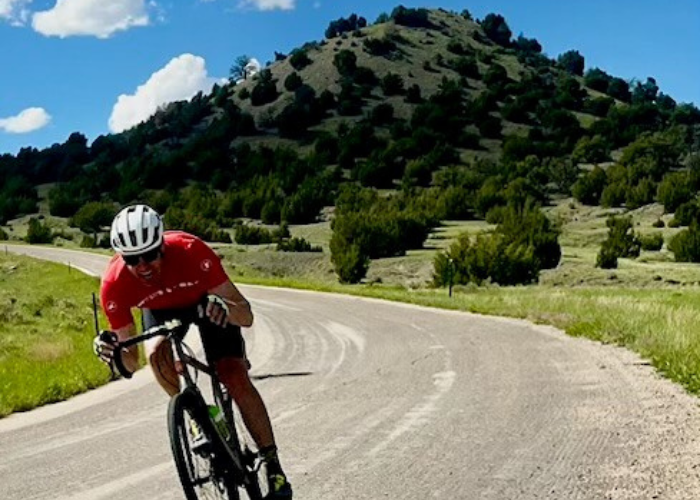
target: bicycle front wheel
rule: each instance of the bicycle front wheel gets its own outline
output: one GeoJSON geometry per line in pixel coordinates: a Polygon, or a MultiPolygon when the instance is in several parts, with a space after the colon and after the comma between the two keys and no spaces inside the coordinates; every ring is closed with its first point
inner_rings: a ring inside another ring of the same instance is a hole
{"type": "Polygon", "coordinates": [[[178,394],[171,398],[168,411],[168,422],[171,446],[178,474],[187,500],[213,499],[220,500],[240,500],[237,485],[230,479],[230,467],[224,462],[226,458],[216,453],[215,444],[218,438],[207,414],[202,405],[194,395],[186,392],[178,394]]]}

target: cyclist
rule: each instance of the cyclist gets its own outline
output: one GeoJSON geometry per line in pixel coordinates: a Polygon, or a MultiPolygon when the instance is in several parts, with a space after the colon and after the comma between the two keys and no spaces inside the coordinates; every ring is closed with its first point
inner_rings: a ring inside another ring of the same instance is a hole
{"type": "MultiPolygon", "coordinates": [[[[111,245],[116,252],[103,276],[101,286],[101,303],[113,331],[118,339],[123,341],[137,333],[131,309],[135,307],[142,309],[143,327],[148,328],[176,318],[188,324],[196,324],[200,331],[205,351],[215,367],[219,376],[239,408],[244,421],[265,460],[271,499],[292,498],[292,489],[280,464],[271,423],[263,400],[249,378],[249,364],[245,354],[245,344],[240,327],[249,327],[254,319],[249,303],[228,277],[214,251],[199,238],[181,231],[164,231],[160,215],[148,205],[138,204],[123,208],[113,220],[110,235],[111,245]]],[[[169,342],[160,336],[145,343],[146,356],[158,382],[171,397],[179,392],[179,379],[175,369],[169,342]]],[[[94,351],[104,362],[111,363],[114,345],[97,335],[94,341],[94,351]]],[[[134,371],[138,368],[138,350],[134,348],[124,352],[123,360],[127,369],[134,371]]]]}

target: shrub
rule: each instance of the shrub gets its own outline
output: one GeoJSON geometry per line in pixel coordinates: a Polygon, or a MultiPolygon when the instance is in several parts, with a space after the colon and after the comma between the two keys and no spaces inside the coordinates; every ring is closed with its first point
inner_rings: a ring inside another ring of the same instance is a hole
{"type": "Polygon", "coordinates": [[[273,102],[277,99],[278,95],[275,81],[272,77],[272,73],[267,69],[262,71],[256,76],[257,82],[251,93],[251,104],[254,106],[259,106],[273,102]]]}
{"type": "Polygon", "coordinates": [[[80,247],[83,248],[95,248],[97,247],[97,243],[94,237],[89,235],[84,235],[82,239],[81,238],[80,247]]]}
{"type": "Polygon", "coordinates": [[[297,237],[293,237],[293,238],[286,240],[279,241],[277,245],[277,250],[287,252],[322,252],[322,248],[319,246],[312,246],[308,241],[303,238],[297,237]]]}
{"type": "Polygon", "coordinates": [[[396,24],[414,28],[432,28],[433,24],[429,21],[428,14],[428,10],[423,8],[407,8],[401,5],[393,9],[390,17],[396,24]]]}
{"type": "Polygon", "coordinates": [[[303,83],[302,78],[295,72],[290,74],[285,78],[284,85],[285,89],[292,92],[298,89],[303,83]]]}
{"type": "Polygon", "coordinates": [[[558,230],[552,227],[550,222],[538,207],[527,204],[519,209],[513,206],[491,210],[490,214],[494,214],[501,221],[492,235],[479,235],[473,240],[466,234],[459,237],[446,253],[438,255],[434,262],[434,283],[439,286],[446,284],[450,274],[447,265],[454,266],[453,284],[465,284],[471,282],[480,284],[487,279],[503,285],[527,284],[537,281],[541,269],[556,267],[561,257],[561,249],[558,242],[558,230]]]}
{"type": "Polygon", "coordinates": [[[651,225],[656,228],[661,228],[665,227],[665,224],[663,220],[659,218],[651,225]]]}
{"type": "Polygon", "coordinates": [[[592,205],[598,205],[603,191],[607,183],[607,177],[605,171],[601,168],[596,166],[593,170],[585,174],[576,182],[572,188],[572,193],[575,199],[583,204],[592,205]]]}
{"type": "Polygon", "coordinates": [[[36,218],[32,217],[29,221],[29,225],[27,234],[25,238],[25,241],[31,244],[42,244],[51,243],[53,240],[53,235],[51,229],[36,218]]]}
{"type": "Polygon", "coordinates": [[[388,38],[366,38],[363,42],[364,49],[371,55],[376,56],[389,57],[399,48],[394,41],[388,38]]]}
{"type": "Polygon", "coordinates": [[[295,70],[299,71],[312,63],[311,59],[309,58],[306,50],[300,49],[295,49],[291,54],[289,58],[290,63],[295,70]]]}
{"type": "Polygon", "coordinates": [[[606,224],[609,229],[607,238],[602,244],[597,260],[596,265],[603,268],[611,268],[603,266],[611,266],[614,259],[616,268],[618,258],[635,258],[639,256],[641,248],[641,242],[633,230],[633,223],[631,217],[619,217],[612,216],[607,219],[606,224]]]}
{"type": "Polygon", "coordinates": [[[352,244],[346,247],[334,248],[333,243],[333,239],[331,239],[331,260],[340,282],[348,284],[359,283],[366,275],[369,265],[369,257],[361,252],[359,244],[352,244]]]}
{"type": "Polygon", "coordinates": [[[476,79],[480,78],[480,75],[477,63],[475,58],[470,56],[462,56],[457,58],[451,62],[451,67],[461,76],[476,79]]]}
{"type": "Polygon", "coordinates": [[[689,226],[694,221],[700,221],[700,207],[696,201],[689,201],[680,205],[675,211],[673,221],[677,225],[673,227],[684,226],[689,226]]]}
{"type": "Polygon", "coordinates": [[[78,227],[83,233],[95,233],[99,231],[102,226],[107,226],[111,224],[113,217],[117,214],[113,204],[109,202],[89,202],[81,207],[69,220],[69,225],[73,227],[78,227]]]}
{"type": "Polygon", "coordinates": [[[687,203],[694,198],[695,193],[691,185],[689,175],[685,172],[673,172],[665,175],[658,187],[657,200],[664,205],[665,212],[670,213],[676,212],[678,208],[687,203]]]}
{"type": "Polygon", "coordinates": [[[7,232],[2,228],[0,228],[0,241],[4,241],[9,239],[9,236],[7,232]]]}
{"type": "Polygon", "coordinates": [[[261,227],[241,224],[236,227],[235,232],[235,242],[239,244],[253,245],[264,244],[268,244],[273,242],[272,234],[268,229],[261,227]]]}
{"type": "Polygon", "coordinates": [[[386,102],[378,104],[374,109],[373,107],[370,118],[373,125],[380,126],[389,124],[393,121],[394,115],[394,109],[392,105],[386,102]]]}
{"type": "Polygon", "coordinates": [[[675,261],[680,262],[700,262],[700,231],[698,227],[698,223],[694,221],[688,228],[680,232],[671,239],[668,245],[669,250],[674,254],[675,261]]]}
{"type": "Polygon", "coordinates": [[[610,243],[606,240],[602,245],[600,250],[596,258],[596,267],[604,269],[616,269],[618,266],[618,256],[616,251],[610,243]]]}
{"type": "Polygon", "coordinates": [[[381,87],[383,92],[385,96],[399,95],[404,92],[404,83],[403,79],[400,75],[390,72],[381,79],[381,87]]]}
{"type": "Polygon", "coordinates": [[[663,235],[660,233],[654,233],[652,234],[639,236],[639,238],[642,250],[649,251],[659,251],[663,247],[664,241],[663,235]]]}
{"type": "Polygon", "coordinates": [[[246,100],[250,98],[251,94],[249,89],[247,88],[242,88],[238,93],[238,95],[239,99],[244,100],[246,100]]]}
{"type": "Polygon", "coordinates": [[[423,99],[421,95],[421,89],[417,84],[413,84],[407,89],[406,93],[405,102],[413,104],[419,104],[423,102],[423,99]]]}

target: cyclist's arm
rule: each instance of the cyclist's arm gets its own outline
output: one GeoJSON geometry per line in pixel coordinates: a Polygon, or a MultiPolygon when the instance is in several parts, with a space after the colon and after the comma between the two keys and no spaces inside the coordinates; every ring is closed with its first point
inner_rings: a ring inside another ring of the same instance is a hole
{"type": "MultiPolygon", "coordinates": [[[[139,359],[137,346],[133,346],[129,348],[122,350],[122,360],[126,369],[133,373],[139,368],[139,359]]],[[[136,335],[137,331],[134,323],[133,322],[123,327],[113,331],[117,335],[119,342],[124,341],[136,335]]]]}
{"type": "Polygon", "coordinates": [[[217,295],[224,299],[229,307],[228,322],[232,324],[244,327],[248,327],[252,325],[253,321],[253,314],[249,303],[232,282],[227,280],[227,281],[209,290],[207,293],[217,295]]]}

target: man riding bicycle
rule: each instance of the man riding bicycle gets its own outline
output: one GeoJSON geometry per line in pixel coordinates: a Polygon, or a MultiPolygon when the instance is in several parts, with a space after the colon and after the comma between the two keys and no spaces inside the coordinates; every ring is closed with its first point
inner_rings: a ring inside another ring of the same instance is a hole
{"type": "MultiPolygon", "coordinates": [[[[116,252],[103,276],[101,286],[101,303],[113,331],[120,342],[137,334],[131,309],[135,307],[142,309],[143,327],[146,329],[176,318],[187,324],[194,323],[199,329],[205,350],[227,390],[234,400],[266,464],[271,499],[292,499],[292,489],[280,464],[271,423],[263,400],[249,378],[249,368],[241,327],[249,327],[254,319],[249,303],[227,276],[217,255],[199,238],[181,231],[165,231],[159,214],[148,206],[140,204],[126,207],[117,214],[112,223],[110,235],[111,245],[116,252]]],[[[157,381],[171,397],[179,392],[179,381],[168,340],[158,337],[146,342],[146,355],[157,381]]],[[[113,344],[100,335],[94,342],[95,352],[105,362],[112,363],[113,344]]],[[[138,368],[138,350],[133,348],[123,352],[123,364],[132,372],[138,368]]]]}

